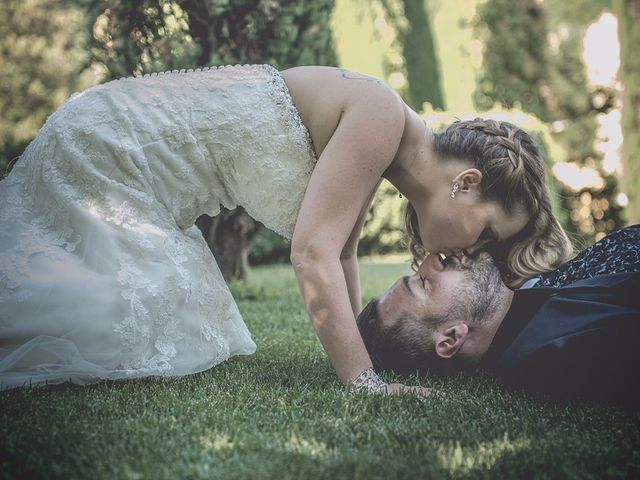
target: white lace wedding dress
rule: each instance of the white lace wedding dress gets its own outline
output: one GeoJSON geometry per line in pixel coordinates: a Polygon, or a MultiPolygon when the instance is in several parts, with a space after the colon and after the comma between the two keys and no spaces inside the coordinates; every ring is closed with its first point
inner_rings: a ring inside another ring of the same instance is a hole
{"type": "Polygon", "coordinates": [[[184,72],[174,72],[113,81],[72,96],[48,120],[0,186],[0,388],[67,381],[84,384],[106,379],[182,375],[205,370],[234,355],[254,353],[255,345],[213,257],[194,222],[202,214],[216,215],[224,207],[242,206],[254,218],[289,239],[316,158],[308,132],[300,118],[279,71],[268,65],[241,65],[184,72]]]}

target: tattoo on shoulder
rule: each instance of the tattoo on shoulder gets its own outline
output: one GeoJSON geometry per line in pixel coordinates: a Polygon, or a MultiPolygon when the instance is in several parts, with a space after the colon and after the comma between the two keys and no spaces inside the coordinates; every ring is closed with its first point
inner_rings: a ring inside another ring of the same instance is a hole
{"type": "Polygon", "coordinates": [[[379,85],[384,85],[384,83],[380,80],[370,77],[351,72],[343,69],[339,69],[342,73],[342,77],[346,79],[354,80],[358,80],[365,81],[371,83],[375,83],[379,85]]]}

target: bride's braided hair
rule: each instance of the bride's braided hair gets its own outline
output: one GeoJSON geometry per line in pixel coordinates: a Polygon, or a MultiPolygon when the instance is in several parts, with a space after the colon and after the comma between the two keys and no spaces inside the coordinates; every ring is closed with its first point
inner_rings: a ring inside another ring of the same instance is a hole
{"type": "MultiPolygon", "coordinates": [[[[499,202],[508,214],[520,204],[531,217],[526,227],[513,238],[508,240],[502,249],[495,249],[498,262],[502,264],[505,280],[512,287],[519,286],[525,278],[553,269],[566,260],[572,252],[572,246],[566,234],[553,215],[549,191],[545,183],[545,167],[544,160],[534,140],[523,130],[508,122],[489,119],[476,118],[468,121],[456,121],[443,131],[434,133],[435,152],[439,160],[456,159],[468,160],[482,173],[481,192],[483,200],[499,202]],[[500,250],[509,252],[499,255],[500,250]]],[[[405,213],[405,226],[407,231],[409,248],[413,257],[412,265],[415,270],[427,254],[421,243],[417,215],[412,205],[408,203],[405,213]]]]}

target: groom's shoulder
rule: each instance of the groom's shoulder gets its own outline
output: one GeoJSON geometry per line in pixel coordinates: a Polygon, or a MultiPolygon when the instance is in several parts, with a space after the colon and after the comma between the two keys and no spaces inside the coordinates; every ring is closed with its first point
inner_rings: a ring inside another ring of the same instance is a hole
{"type": "Polygon", "coordinates": [[[594,244],[580,252],[572,259],[552,271],[542,274],[539,281],[534,287],[566,287],[586,279],[620,273],[634,273],[640,271],[640,225],[634,225],[613,232],[594,244]]]}
{"type": "Polygon", "coordinates": [[[627,286],[627,284],[631,284],[640,286],[640,269],[639,271],[616,273],[611,273],[599,275],[592,277],[578,280],[559,288],[572,289],[570,288],[589,287],[596,287],[600,286],[607,287],[627,286]]]}
{"type": "Polygon", "coordinates": [[[621,239],[635,239],[636,241],[640,241],[640,224],[634,224],[621,228],[610,233],[601,241],[621,239]]]}
{"type": "Polygon", "coordinates": [[[613,231],[600,240],[584,250],[576,258],[586,255],[592,255],[602,251],[609,255],[623,254],[629,251],[636,252],[640,251],[640,224],[636,224],[613,231]]]}
{"type": "Polygon", "coordinates": [[[611,233],[582,252],[575,257],[574,263],[584,263],[583,268],[589,266],[592,270],[592,276],[608,276],[604,274],[631,273],[631,274],[640,272],[640,225],[634,225],[622,228],[611,233]]]}

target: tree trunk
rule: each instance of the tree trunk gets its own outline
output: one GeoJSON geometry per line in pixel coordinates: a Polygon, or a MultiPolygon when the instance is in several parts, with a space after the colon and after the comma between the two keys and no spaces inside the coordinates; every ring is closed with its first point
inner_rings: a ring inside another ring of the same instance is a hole
{"type": "Polygon", "coordinates": [[[203,233],[207,243],[214,254],[222,274],[227,282],[233,279],[245,280],[248,266],[248,257],[251,243],[263,226],[254,220],[243,209],[239,208],[233,211],[221,213],[214,218],[204,215],[198,218],[196,223],[203,233]]]}
{"type": "Polygon", "coordinates": [[[622,155],[624,171],[623,180],[623,188],[629,199],[629,203],[626,209],[627,221],[632,224],[640,223],[640,53],[640,0],[616,0],[614,4],[619,23],[619,33],[621,49],[621,58],[620,77],[623,87],[623,107],[622,122],[623,140],[622,155]]]}
{"type": "Polygon", "coordinates": [[[412,106],[416,111],[420,112],[424,103],[428,101],[435,109],[444,109],[445,105],[441,87],[439,64],[437,59],[430,25],[428,8],[424,0],[403,0],[404,11],[408,24],[407,31],[401,34],[403,54],[405,61],[409,86],[409,95],[412,106]]]}
{"type": "Polygon", "coordinates": [[[401,93],[405,101],[417,112],[421,112],[424,102],[430,102],[435,109],[445,109],[444,98],[441,86],[439,63],[436,56],[426,0],[380,0],[380,4],[384,10],[387,21],[395,29],[398,42],[401,48],[407,80],[407,89],[401,93]]]}

